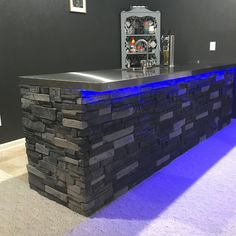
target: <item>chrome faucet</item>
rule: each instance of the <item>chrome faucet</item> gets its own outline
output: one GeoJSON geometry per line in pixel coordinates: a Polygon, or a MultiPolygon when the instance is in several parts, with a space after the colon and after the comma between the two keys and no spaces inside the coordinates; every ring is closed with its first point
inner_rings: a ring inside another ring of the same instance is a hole
{"type": "Polygon", "coordinates": [[[149,42],[144,39],[140,39],[136,42],[135,46],[136,46],[141,42],[145,43],[146,45],[146,61],[141,61],[142,69],[144,70],[148,68],[152,68],[153,65],[152,64],[149,60],[149,42]]]}

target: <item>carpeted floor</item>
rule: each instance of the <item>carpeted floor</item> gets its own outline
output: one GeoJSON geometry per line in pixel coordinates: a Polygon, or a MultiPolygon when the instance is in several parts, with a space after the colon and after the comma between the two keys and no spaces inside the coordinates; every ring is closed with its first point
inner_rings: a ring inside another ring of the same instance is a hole
{"type": "Polygon", "coordinates": [[[27,183],[0,170],[0,236],[57,236],[64,235],[74,227],[82,222],[85,218],[54,202],[42,197],[34,191],[30,190],[27,183]]]}
{"type": "Polygon", "coordinates": [[[67,235],[72,236],[134,236],[138,235],[147,236],[229,236],[236,236],[236,121],[234,120],[231,125],[183,155],[161,171],[157,173],[118,199],[89,218],[83,217],[49,200],[42,197],[35,192],[29,189],[27,183],[7,173],[0,168],[0,236],[39,236],[67,235]]]}
{"type": "Polygon", "coordinates": [[[68,235],[73,236],[105,236],[133,236],[137,235],[148,236],[231,236],[236,235],[236,121],[234,120],[232,124],[177,159],[170,165],[148,179],[126,194],[96,214],[91,218],[81,224],[68,235]]]}

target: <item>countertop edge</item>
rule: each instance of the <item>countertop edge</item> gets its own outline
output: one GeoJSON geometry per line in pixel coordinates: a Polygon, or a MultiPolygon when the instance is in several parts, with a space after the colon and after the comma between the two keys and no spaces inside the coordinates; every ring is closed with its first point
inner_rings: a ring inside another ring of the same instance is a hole
{"type": "MultiPolygon", "coordinates": [[[[115,81],[111,82],[99,83],[84,82],[78,81],[60,80],[43,78],[39,75],[33,76],[19,76],[20,84],[35,85],[35,86],[40,85],[53,87],[66,88],[74,88],[100,92],[119,89],[143,85],[157,82],[161,82],[171,80],[177,79],[185,77],[192,76],[204,73],[211,72],[214,70],[220,70],[234,68],[236,67],[236,64],[230,64],[216,65],[210,66],[208,65],[197,68],[174,71],[175,67],[174,68],[170,68],[168,72],[162,74],[152,75],[143,75],[143,77],[115,81]]],[[[112,71],[111,69],[106,71],[112,71]]]]}

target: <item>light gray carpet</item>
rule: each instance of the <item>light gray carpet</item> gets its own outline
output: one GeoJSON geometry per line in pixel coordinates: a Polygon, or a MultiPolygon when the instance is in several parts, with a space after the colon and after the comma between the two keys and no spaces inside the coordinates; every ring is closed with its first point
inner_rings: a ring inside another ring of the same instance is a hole
{"type": "Polygon", "coordinates": [[[97,213],[93,217],[85,218],[58,204],[43,197],[31,190],[26,183],[9,175],[0,170],[0,236],[58,236],[62,235],[79,236],[134,236],[138,235],[147,236],[214,236],[236,236],[236,120],[231,125],[177,159],[171,164],[142,183],[97,213]]]}
{"type": "Polygon", "coordinates": [[[28,184],[0,170],[0,236],[61,236],[68,232],[77,225],[81,223],[85,218],[60,205],[41,196],[34,191],[30,190],[28,184]]]}
{"type": "Polygon", "coordinates": [[[69,235],[74,236],[133,236],[137,235],[148,236],[193,236],[197,235],[204,236],[232,236],[236,235],[236,121],[234,120],[232,124],[180,157],[175,161],[160,172],[154,175],[114,202],[74,229],[69,235]]]}

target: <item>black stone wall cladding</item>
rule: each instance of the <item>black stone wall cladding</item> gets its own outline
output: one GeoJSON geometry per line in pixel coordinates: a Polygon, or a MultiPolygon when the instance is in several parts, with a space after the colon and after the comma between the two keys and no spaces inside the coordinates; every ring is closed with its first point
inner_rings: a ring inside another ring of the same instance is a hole
{"type": "Polygon", "coordinates": [[[171,81],[162,86],[147,86],[104,93],[88,93],[74,89],[66,89],[38,86],[21,85],[23,120],[27,152],[29,162],[28,169],[30,187],[44,196],[58,202],[83,215],[90,215],[113,199],[119,196],[173,160],[178,156],[230,123],[231,119],[234,74],[226,71],[224,75],[220,74],[209,74],[205,76],[193,77],[171,81]]]}

